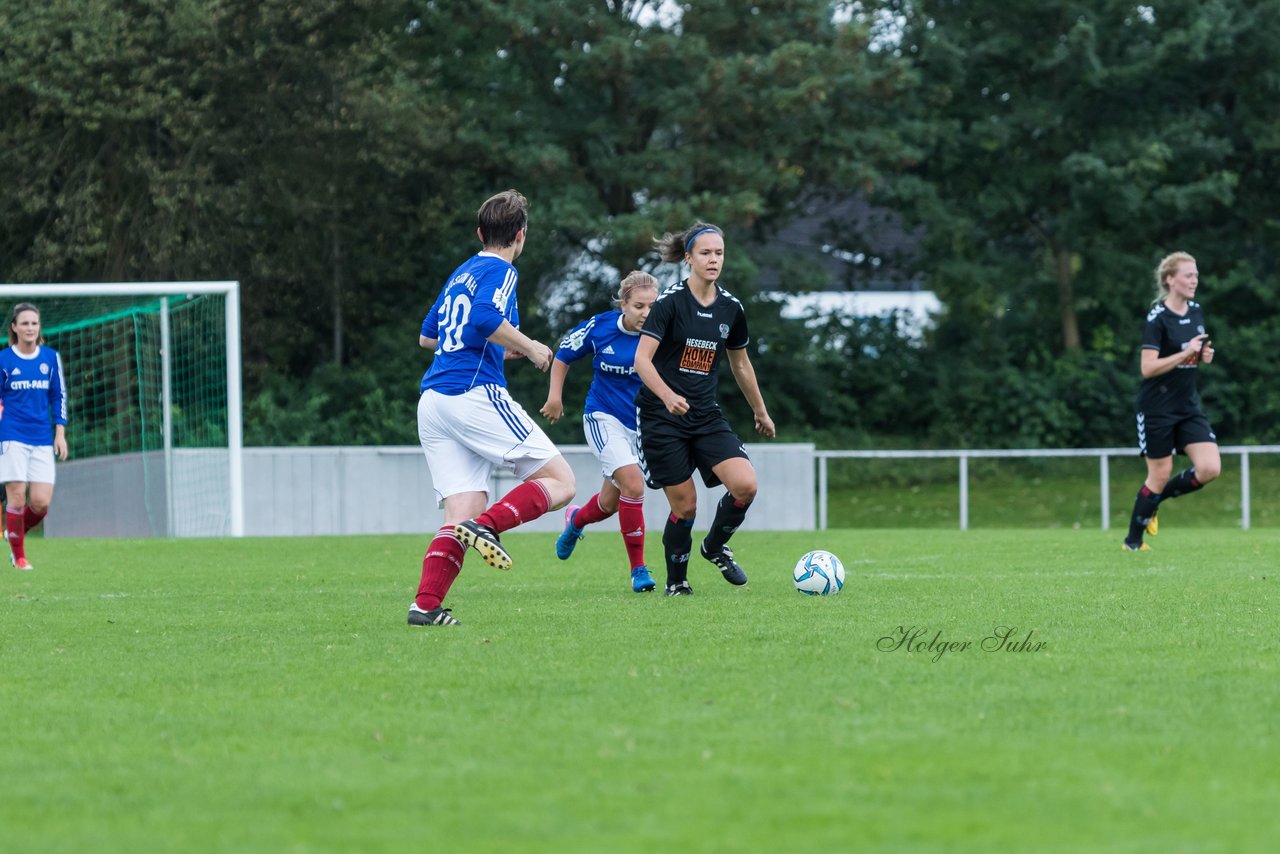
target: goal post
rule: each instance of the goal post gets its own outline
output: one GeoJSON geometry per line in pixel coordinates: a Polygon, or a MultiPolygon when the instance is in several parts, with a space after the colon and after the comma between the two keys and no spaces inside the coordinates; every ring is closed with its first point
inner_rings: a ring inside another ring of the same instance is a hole
{"type": "Polygon", "coordinates": [[[31,302],[39,308],[46,342],[61,354],[69,401],[68,462],[59,465],[53,512],[46,522],[48,536],[244,536],[244,506],[239,281],[210,282],[0,284],[0,302],[6,319],[16,302],[31,302]]]}

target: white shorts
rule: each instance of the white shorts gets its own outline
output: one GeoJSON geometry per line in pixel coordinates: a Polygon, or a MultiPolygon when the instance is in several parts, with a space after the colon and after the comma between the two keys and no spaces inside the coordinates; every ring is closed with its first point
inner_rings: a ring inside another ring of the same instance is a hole
{"type": "Polygon", "coordinates": [[[521,406],[500,386],[486,385],[474,388],[460,395],[446,395],[430,389],[422,394],[418,407],[419,438],[432,476],[434,490],[438,501],[463,492],[489,492],[493,470],[500,466],[510,470],[523,482],[560,454],[546,434],[529,417],[521,406]]]}
{"type": "Polygon", "coordinates": [[[586,412],[583,417],[584,431],[588,444],[600,462],[603,476],[611,481],[616,470],[629,465],[638,465],[639,461],[638,436],[637,431],[627,428],[615,417],[603,412],[586,412]]]}
{"type": "Polygon", "coordinates": [[[54,454],[52,445],[31,445],[15,441],[0,442],[0,483],[18,482],[55,484],[54,454]]]}

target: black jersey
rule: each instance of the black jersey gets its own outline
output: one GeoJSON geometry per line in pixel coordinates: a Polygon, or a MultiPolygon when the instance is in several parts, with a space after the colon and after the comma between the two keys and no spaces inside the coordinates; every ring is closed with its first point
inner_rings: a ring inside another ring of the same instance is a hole
{"type": "MultiPolygon", "coordinates": [[[[750,343],[744,308],[739,301],[717,285],[714,302],[705,307],[694,298],[686,280],[671,285],[660,294],[641,330],[641,334],[657,339],[659,343],[653,357],[653,363],[661,378],[676,392],[686,398],[693,413],[716,408],[717,371],[726,349],[743,349],[750,343]]],[[[642,409],[663,409],[661,402],[647,387],[642,387],[635,400],[642,409]]]]}
{"type": "MultiPolygon", "coordinates": [[[[1178,418],[1200,413],[1200,402],[1197,388],[1198,360],[1194,363],[1180,363],[1171,371],[1142,381],[1138,394],[1137,409],[1149,419],[1178,418]]],[[[1148,313],[1142,339],[1142,349],[1153,349],[1162,358],[1186,349],[1192,338],[1206,332],[1203,313],[1200,303],[1188,302],[1186,314],[1180,316],[1168,309],[1164,303],[1157,304],[1148,313]]]]}

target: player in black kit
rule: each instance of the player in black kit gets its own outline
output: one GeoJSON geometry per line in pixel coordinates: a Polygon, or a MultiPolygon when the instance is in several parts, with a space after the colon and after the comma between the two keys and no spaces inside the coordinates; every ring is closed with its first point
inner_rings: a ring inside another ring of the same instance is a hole
{"type": "Polygon", "coordinates": [[[1219,476],[1221,465],[1216,436],[1201,409],[1196,384],[1199,364],[1212,362],[1215,352],[1207,335],[1201,306],[1193,300],[1198,284],[1198,271],[1194,257],[1181,252],[1168,255],[1158,266],[1156,276],[1159,289],[1157,300],[1148,314],[1142,340],[1141,367],[1143,379],[1137,400],[1137,425],[1140,453],[1147,459],[1148,475],[1137,496],[1123,548],[1127,551],[1147,550],[1142,533],[1157,534],[1156,513],[1161,502],[1199,489],[1219,476]],[[1180,450],[1190,458],[1191,466],[1171,479],[1173,453],[1180,450]]]}
{"type": "Polygon", "coordinates": [[[724,239],[720,228],[700,221],[681,233],[667,233],[656,243],[663,261],[688,263],[690,276],[662,291],[641,331],[634,367],[644,384],[636,398],[641,468],[650,487],[664,489],[671,509],[662,537],[667,571],[666,596],[692,595],[687,576],[698,497],[692,475],[697,470],[709,488],[723,483],[727,490],[718,504],[710,530],[699,548],[702,556],[716,566],[728,582],[739,587],[749,580],[727,545],[757,493],[757,476],[742,443],[725,419],[716,400],[718,368],[726,353],[735,379],[752,410],[756,431],[769,439],[776,435],[746,349],[750,339],[742,303],[717,285],[724,263],[724,239]]]}

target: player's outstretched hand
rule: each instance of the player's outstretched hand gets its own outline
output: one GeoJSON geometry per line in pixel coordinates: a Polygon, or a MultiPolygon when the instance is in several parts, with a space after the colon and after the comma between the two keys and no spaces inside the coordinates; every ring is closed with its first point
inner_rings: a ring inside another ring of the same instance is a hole
{"type": "Polygon", "coordinates": [[[540,412],[551,424],[555,424],[563,414],[563,404],[561,400],[549,398],[541,408],[540,412]]]}
{"type": "Polygon", "coordinates": [[[767,414],[759,414],[754,416],[755,428],[758,433],[768,438],[776,438],[776,428],[770,416],[767,414]]]}

